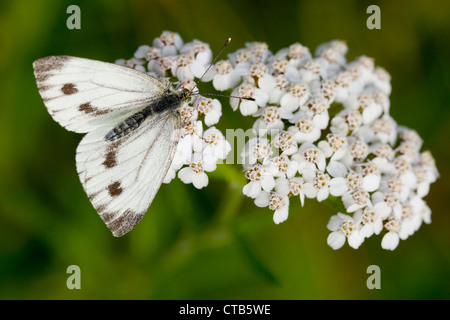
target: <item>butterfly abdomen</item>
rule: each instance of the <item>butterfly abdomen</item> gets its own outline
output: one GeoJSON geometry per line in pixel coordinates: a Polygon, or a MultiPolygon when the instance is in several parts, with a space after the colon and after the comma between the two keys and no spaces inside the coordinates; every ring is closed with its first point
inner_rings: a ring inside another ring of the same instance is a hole
{"type": "Polygon", "coordinates": [[[138,128],[147,117],[143,112],[137,112],[125,120],[120,123],[110,131],[108,133],[105,137],[105,140],[110,141],[114,141],[126,135],[132,131],[138,128]]]}
{"type": "Polygon", "coordinates": [[[142,110],[134,114],[114,127],[105,137],[105,141],[114,141],[125,136],[134,130],[135,130],[143,123],[145,119],[154,114],[158,114],[167,110],[173,110],[178,108],[185,99],[185,94],[176,91],[171,94],[166,95],[162,98],[158,99],[148,106],[142,110]]]}

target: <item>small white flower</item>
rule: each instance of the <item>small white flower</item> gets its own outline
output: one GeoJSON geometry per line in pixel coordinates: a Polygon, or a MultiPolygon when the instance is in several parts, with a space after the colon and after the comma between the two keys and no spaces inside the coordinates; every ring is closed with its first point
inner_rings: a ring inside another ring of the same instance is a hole
{"type": "Polygon", "coordinates": [[[437,169],[435,161],[430,151],[425,151],[420,154],[419,161],[419,165],[426,168],[430,171],[432,178],[429,182],[435,182],[438,177],[439,177],[439,173],[437,169]]]}
{"type": "Polygon", "coordinates": [[[248,42],[245,44],[249,51],[250,51],[252,58],[252,62],[256,62],[257,61],[263,63],[265,63],[267,58],[268,57],[272,54],[269,50],[267,44],[263,42],[248,42]]]}
{"type": "MultiPolygon", "coordinates": [[[[212,52],[208,44],[200,41],[198,40],[194,40],[191,42],[187,43],[180,49],[180,53],[183,54],[193,54],[195,58],[198,62],[204,66],[209,66],[212,60],[212,52]]],[[[211,79],[207,79],[208,81],[211,79]]]]}
{"type": "Polygon", "coordinates": [[[393,250],[398,246],[400,238],[399,236],[399,232],[401,228],[401,222],[397,219],[394,217],[392,217],[388,219],[388,220],[384,225],[384,226],[388,231],[388,233],[384,235],[384,236],[381,243],[382,248],[388,250],[393,250]]]}
{"type": "Polygon", "coordinates": [[[334,117],[331,121],[331,129],[330,127],[331,132],[340,134],[347,135],[352,132],[357,132],[362,124],[362,117],[360,113],[356,110],[352,110],[344,109],[343,111],[334,117]]]}
{"type": "Polygon", "coordinates": [[[370,197],[369,193],[363,190],[359,190],[347,193],[346,193],[342,196],[342,200],[347,212],[351,213],[363,208],[367,206],[371,206],[370,197]]]}
{"type": "Polygon", "coordinates": [[[318,148],[314,145],[310,143],[303,143],[300,148],[296,154],[292,156],[292,160],[298,161],[299,165],[299,172],[302,173],[304,168],[311,168],[311,164],[315,166],[319,171],[324,172],[326,165],[326,159],[324,153],[318,148]]]}
{"type": "Polygon", "coordinates": [[[372,194],[372,199],[373,207],[376,212],[383,220],[387,218],[392,214],[395,218],[400,219],[402,213],[402,209],[399,197],[397,193],[383,193],[378,191],[372,194]]]}
{"type": "Polygon", "coordinates": [[[221,104],[218,99],[213,99],[202,97],[200,97],[200,98],[196,100],[195,104],[194,104],[200,114],[204,114],[205,116],[205,120],[204,118],[205,123],[207,126],[211,126],[218,123],[222,114],[222,109],[221,104]]]}
{"type": "Polygon", "coordinates": [[[363,179],[362,175],[353,171],[347,169],[342,163],[335,161],[330,161],[327,167],[327,171],[333,178],[331,179],[329,184],[330,188],[330,193],[334,196],[343,196],[348,193],[357,191],[363,189],[363,179]]]}
{"type": "Polygon", "coordinates": [[[300,68],[299,72],[299,76],[302,81],[306,83],[310,83],[311,82],[320,80],[320,76],[324,76],[325,69],[325,65],[326,63],[324,59],[318,58],[316,59],[312,59],[308,61],[300,68]]]}
{"type": "Polygon", "coordinates": [[[347,44],[343,41],[339,40],[332,40],[332,41],[324,43],[320,45],[316,48],[315,55],[324,57],[326,52],[329,51],[336,55],[335,59],[340,61],[336,61],[334,62],[338,63],[342,65],[345,64],[345,55],[347,54],[348,50],[347,44]]]}
{"type": "Polygon", "coordinates": [[[417,231],[420,226],[422,222],[422,220],[420,216],[414,213],[412,206],[408,204],[404,204],[403,206],[402,204],[402,213],[401,224],[399,232],[399,238],[403,240],[405,240],[410,236],[416,231],[417,231]]]}
{"type": "Polygon", "coordinates": [[[292,178],[297,172],[299,163],[294,160],[290,160],[286,155],[282,155],[274,158],[273,157],[273,161],[278,167],[278,173],[275,175],[278,177],[285,177],[292,178]]]}
{"type": "Polygon", "coordinates": [[[290,155],[296,153],[298,149],[297,144],[294,138],[294,134],[291,132],[285,131],[281,131],[273,138],[272,143],[273,141],[273,146],[281,151],[281,154],[290,155]]]}
{"type": "Polygon", "coordinates": [[[268,73],[269,71],[268,67],[264,64],[260,63],[257,61],[250,67],[249,72],[246,76],[247,81],[252,84],[259,88],[268,93],[274,88],[276,83],[274,77],[268,73]]]}
{"type": "Polygon", "coordinates": [[[268,92],[269,96],[268,104],[269,103],[276,104],[280,105],[280,101],[283,96],[285,95],[288,90],[289,86],[289,83],[286,77],[282,74],[279,74],[274,76],[274,80],[275,82],[273,88],[268,92]]]}
{"type": "Polygon", "coordinates": [[[320,129],[324,129],[328,126],[330,117],[329,119],[328,109],[329,105],[327,101],[323,99],[319,98],[315,98],[309,100],[306,105],[305,112],[306,116],[313,119],[315,123],[320,129]]]}
{"type": "Polygon", "coordinates": [[[328,245],[335,250],[340,248],[345,244],[346,238],[349,244],[352,248],[357,249],[362,244],[364,240],[364,236],[360,233],[359,229],[360,225],[351,217],[342,213],[338,213],[338,214],[331,217],[328,223],[327,227],[331,232],[327,239],[328,245]]]}
{"type": "MultiPolygon", "coordinates": [[[[383,143],[388,143],[393,146],[397,137],[397,129],[396,131],[397,124],[389,115],[385,115],[381,118],[376,120],[371,124],[370,129],[372,136],[366,137],[365,141],[368,142],[375,141],[383,143]]],[[[361,134],[361,130],[359,133],[361,134]]]]}
{"type": "Polygon", "coordinates": [[[183,41],[179,34],[177,33],[172,32],[168,31],[164,31],[161,35],[160,37],[154,39],[153,44],[153,46],[160,49],[161,51],[162,56],[173,56],[177,54],[178,50],[180,50],[183,44],[183,41]]]}
{"type": "MultiPolygon", "coordinates": [[[[151,62],[149,61],[155,60],[161,57],[161,53],[159,49],[157,48],[151,47],[147,45],[141,45],[134,54],[135,59],[146,59],[144,60],[151,62]]],[[[147,68],[150,69],[150,67],[147,68]]]]}
{"type": "Polygon", "coordinates": [[[318,147],[323,151],[326,158],[330,158],[330,161],[334,161],[342,159],[347,152],[348,152],[347,147],[348,147],[346,138],[344,136],[337,134],[329,133],[326,137],[326,141],[324,140],[318,143],[318,147]]]}
{"type": "Polygon", "coordinates": [[[304,206],[304,201],[305,197],[304,188],[303,188],[305,181],[304,179],[300,177],[296,177],[290,178],[289,179],[281,177],[282,178],[277,178],[275,182],[275,191],[279,194],[287,196],[291,195],[296,196],[298,195],[302,206],[304,206]]]}
{"type": "Polygon", "coordinates": [[[243,48],[245,49],[240,49],[235,52],[228,55],[230,63],[234,66],[235,69],[238,74],[244,76],[244,75],[248,75],[252,62],[253,58],[253,54],[251,52],[248,48],[243,48]]]}
{"type": "Polygon", "coordinates": [[[304,174],[304,178],[308,181],[304,185],[304,192],[307,198],[317,198],[317,201],[320,202],[328,198],[329,194],[329,185],[330,179],[329,175],[318,170],[312,178],[308,175],[304,174]]]}
{"type": "Polygon", "coordinates": [[[421,197],[416,196],[411,198],[410,204],[413,210],[414,215],[416,215],[420,217],[422,221],[426,223],[426,224],[430,224],[431,222],[431,210],[426,203],[421,197]]]}
{"type": "Polygon", "coordinates": [[[372,96],[372,95],[367,94],[363,94],[357,97],[358,104],[358,110],[362,110],[362,114],[363,124],[367,124],[371,123],[376,119],[382,114],[383,110],[382,106],[375,101],[372,96]]]}
{"type": "Polygon", "coordinates": [[[370,161],[370,162],[365,163],[356,167],[357,172],[361,173],[363,177],[362,189],[368,192],[372,192],[378,190],[380,185],[381,179],[380,169],[378,167],[374,162],[370,161]]]}
{"type": "Polygon", "coordinates": [[[275,187],[275,183],[274,176],[277,172],[277,168],[271,165],[267,166],[264,166],[260,164],[255,164],[254,166],[250,167],[246,170],[245,176],[249,181],[243,188],[243,193],[247,196],[252,198],[256,198],[260,194],[262,190],[269,192],[275,187]]]}
{"type": "Polygon", "coordinates": [[[411,189],[415,189],[417,185],[417,178],[413,170],[410,159],[406,156],[402,155],[404,156],[399,156],[394,159],[393,163],[395,167],[395,175],[400,182],[406,187],[410,188],[411,189]]]}
{"type": "Polygon", "coordinates": [[[399,242],[399,238],[398,233],[392,231],[387,233],[383,236],[381,245],[383,249],[390,250],[392,251],[398,246],[399,242]]]}
{"type": "Polygon", "coordinates": [[[250,84],[242,84],[233,90],[231,95],[233,96],[253,98],[255,101],[230,98],[230,105],[234,111],[239,108],[241,112],[244,116],[254,114],[258,111],[258,107],[265,107],[268,100],[268,94],[264,90],[257,88],[250,84]]]}
{"type": "Polygon", "coordinates": [[[271,107],[266,107],[262,109],[261,116],[255,122],[253,126],[253,131],[259,135],[264,135],[267,133],[271,134],[269,135],[276,134],[280,129],[284,128],[284,124],[282,120],[288,118],[293,115],[289,113],[287,114],[283,114],[283,110],[279,107],[269,106],[271,107]]]}
{"type": "Polygon", "coordinates": [[[390,162],[393,160],[394,156],[394,152],[391,146],[387,144],[376,144],[371,146],[371,153],[376,157],[372,159],[372,163],[377,166],[380,170],[381,173],[390,172],[392,172],[394,167],[392,163],[390,162]]]}
{"type": "MultiPolygon", "coordinates": [[[[284,48],[278,51],[274,56],[274,58],[286,58],[289,62],[289,66],[296,69],[300,66],[304,64],[308,61],[312,59],[312,56],[309,49],[299,43],[294,43],[288,48],[284,48]]],[[[290,80],[290,82],[296,82],[291,80],[290,80]]],[[[298,76],[294,79],[298,78],[298,76]]]]}
{"type": "Polygon", "coordinates": [[[362,226],[360,230],[361,235],[368,238],[374,234],[378,235],[382,231],[383,227],[383,221],[373,208],[369,207],[365,207],[364,209],[357,210],[354,215],[354,219],[360,221],[362,226]]]}
{"type": "Polygon", "coordinates": [[[266,192],[264,191],[259,194],[255,200],[255,204],[260,207],[267,207],[272,210],[274,210],[273,219],[274,223],[277,224],[284,222],[288,218],[289,210],[289,196],[282,195],[272,192],[266,192]]]}
{"type": "Polygon", "coordinates": [[[289,91],[281,97],[280,103],[280,107],[288,112],[295,112],[299,107],[304,105],[310,96],[310,92],[308,86],[305,84],[300,83],[296,83],[291,86],[289,91]]]}
{"type": "Polygon", "coordinates": [[[302,111],[298,111],[289,121],[295,125],[288,127],[288,131],[295,133],[295,139],[298,143],[302,143],[307,142],[312,143],[319,139],[321,135],[321,130],[314,119],[308,118],[302,111]]]}
{"type": "Polygon", "coordinates": [[[198,113],[197,109],[193,107],[186,103],[184,104],[183,104],[179,111],[182,121],[185,125],[189,123],[193,123],[197,121],[198,117],[198,113]]]}
{"type": "Polygon", "coordinates": [[[334,100],[341,103],[345,103],[349,98],[349,97],[353,90],[352,86],[353,82],[352,81],[352,77],[350,73],[346,71],[342,72],[341,72],[333,78],[334,81],[337,85],[335,93],[336,95],[334,100]]]}
{"type": "Polygon", "coordinates": [[[143,72],[146,72],[145,67],[142,65],[144,64],[142,60],[134,58],[132,58],[128,60],[123,59],[119,59],[115,61],[116,64],[127,67],[133,69],[143,72]]]}
{"type": "Polygon", "coordinates": [[[154,73],[158,76],[161,77],[165,77],[169,74],[173,74],[176,70],[177,62],[176,63],[177,59],[175,56],[165,56],[155,60],[151,60],[148,65],[149,71],[154,73]]]}
{"type": "Polygon", "coordinates": [[[181,133],[181,139],[179,143],[189,145],[192,151],[201,152],[203,145],[203,139],[202,141],[203,131],[202,122],[200,121],[196,121],[194,122],[188,123],[182,128],[181,133]]]}
{"type": "Polygon", "coordinates": [[[368,143],[386,143],[395,144],[395,140],[397,137],[397,131],[392,127],[391,122],[386,119],[386,117],[376,119],[371,123],[369,125],[365,124],[360,127],[356,133],[355,131],[355,136],[368,143]]]}
{"type": "Polygon", "coordinates": [[[369,153],[369,146],[364,141],[356,139],[352,137],[348,137],[349,148],[349,152],[354,162],[362,162],[365,160],[369,153]]]}
{"type": "Polygon", "coordinates": [[[415,173],[417,183],[416,186],[416,190],[417,194],[421,197],[425,197],[428,193],[430,188],[430,184],[436,181],[436,173],[432,168],[421,165],[418,165],[413,167],[414,175],[415,173]]]}
{"type": "Polygon", "coordinates": [[[264,164],[265,162],[273,153],[268,139],[266,138],[257,137],[251,139],[246,143],[242,152],[241,151],[242,162],[244,167],[255,164],[257,162],[264,164]]]}
{"type": "Polygon", "coordinates": [[[389,193],[393,193],[397,194],[401,202],[403,202],[407,200],[410,195],[410,191],[409,187],[404,185],[398,178],[390,176],[385,176],[381,179],[380,183],[380,187],[379,185],[378,191],[386,194],[389,193]]]}
{"type": "Polygon", "coordinates": [[[231,146],[229,142],[224,137],[220,130],[216,129],[215,127],[211,127],[203,133],[203,156],[206,161],[211,162],[217,162],[218,158],[224,160],[227,156],[231,150],[231,146]]]}
{"type": "Polygon", "coordinates": [[[234,87],[238,85],[241,79],[241,76],[235,69],[229,61],[222,60],[215,64],[215,74],[213,78],[213,85],[216,90],[223,91],[234,87]]]}
{"type": "Polygon", "coordinates": [[[335,101],[337,88],[338,86],[336,82],[332,80],[325,80],[321,83],[320,88],[320,92],[319,94],[320,98],[326,100],[328,104],[330,104],[335,101]]]}
{"type": "Polygon", "coordinates": [[[176,61],[175,68],[172,68],[172,72],[176,75],[176,77],[182,81],[191,80],[195,78],[195,77],[199,78],[203,75],[206,70],[206,68],[200,61],[196,60],[193,54],[181,54],[176,61]]]}
{"type": "Polygon", "coordinates": [[[375,84],[377,88],[378,88],[384,93],[388,95],[391,93],[391,85],[390,80],[391,82],[391,77],[389,73],[384,69],[378,66],[375,69],[375,84]]]}
{"type": "Polygon", "coordinates": [[[202,154],[198,153],[193,153],[191,161],[188,167],[183,168],[178,172],[178,176],[180,180],[187,184],[192,183],[198,190],[208,185],[208,177],[205,172],[215,171],[216,167],[216,162],[210,162],[204,161],[202,154]]]}
{"type": "MultiPolygon", "coordinates": [[[[179,170],[182,166],[189,163],[191,159],[194,148],[195,150],[194,144],[195,138],[193,139],[194,136],[188,135],[179,140],[176,151],[174,157],[172,161],[171,168],[175,169],[175,171],[179,170]]],[[[201,143],[199,139],[197,143],[201,143]]]]}

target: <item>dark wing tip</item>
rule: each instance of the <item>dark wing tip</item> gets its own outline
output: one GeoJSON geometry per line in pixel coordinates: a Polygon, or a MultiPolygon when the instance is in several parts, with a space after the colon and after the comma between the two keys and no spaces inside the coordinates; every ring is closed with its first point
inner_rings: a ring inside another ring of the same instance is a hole
{"type": "Polygon", "coordinates": [[[49,56],[47,57],[41,58],[34,61],[32,65],[35,72],[35,75],[48,72],[52,70],[58,70],[62,68],[65,62],[66,62],[72,57],[68,56],[49,56]]]}
{"type": "Polygon", "coordinates": [[[124,235],[130,231],[140,222],[143,217],[145,213],[136,213],[129,209],[128,208],[125,212],[116,219],[108,223],[106,223],[108,227],[111,231],[114,237],[120,237],[124,235]]]}

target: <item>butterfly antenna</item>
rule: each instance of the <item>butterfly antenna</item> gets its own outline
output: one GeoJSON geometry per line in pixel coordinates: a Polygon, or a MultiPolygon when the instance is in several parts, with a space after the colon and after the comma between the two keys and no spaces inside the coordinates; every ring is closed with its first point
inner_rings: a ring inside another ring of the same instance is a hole
{"type": "MultiPolygon", "coordinates": [[[[212,62],[206,70],[199,79],[199,82],[215,63],[220,55],[223,51],[228,45],[231,41],[231,38],[228,38],[223,46],[212,62]]],[[[218,96],[225,97],[234,98],[252,101],[255,101],[255,99],[251,97],[243,97],[228,95],[212,93],[202,93],[202,95],[218,96]]],[[[194,91],[197,87],[197,83],[195,83],[195,84],[191,91],[194,91]]],[[[199,95],[199,94],[198,90],[194,95],[199,95]]]]}
{"type": "MultiPolygon", "coordinates": [[[[235,98],[244,100],[255,101],[255,99],[251,97],[244,97],[229,95],[213,93],[202,93],[202,95],[215,96],[226,97],[231,98],[235,98]]],[[[194,94],[197,95],[199,95],[199,93],[194,94]]]]}
{"type": "MultiPolygon", "coordinates": [[[[231,37],[230,39],[229,37],[221,49],[212,62],[206,70],[199,79],[199,81],[201,80],[210,69],[213,66],[220,55],[226,47],[231,41],[231,37]]],[[[197,86],[197,84],[195,84],[195,85],[191,91],[193,91],[197,86]]]]}

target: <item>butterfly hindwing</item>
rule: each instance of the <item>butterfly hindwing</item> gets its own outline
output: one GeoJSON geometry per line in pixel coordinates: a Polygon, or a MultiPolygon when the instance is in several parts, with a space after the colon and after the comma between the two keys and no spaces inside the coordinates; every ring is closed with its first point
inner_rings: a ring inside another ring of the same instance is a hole
{"type": "Polygon", "coordinates": [[[137,108],[145,106],[156,99],[163,97],[167,87],[156,79],[140,71],[114,64],[82,58],[67,56],[50,56],[34,61],[33,66],[39,92],[49,112],[55,120],[68,130],[83,133],[91,131],[108,123],[115,124],[125,118],[137,108]]]}
{"type": "Polygon", "coordinates": [[[140,127],[127,135],[114,141],[105,141],[105,136],[111,127],[101,127],[87,134],[80,143],[77,149],[76,161],[78,173],[83,186],[91,202],[96,210],[115,236],[121,236],[130,231],[142,218],[156,194],[171,164],[179,138],[181,126],[181,119],[178,112],[169,110],[155,115],[145,120],[140,127]]]}

